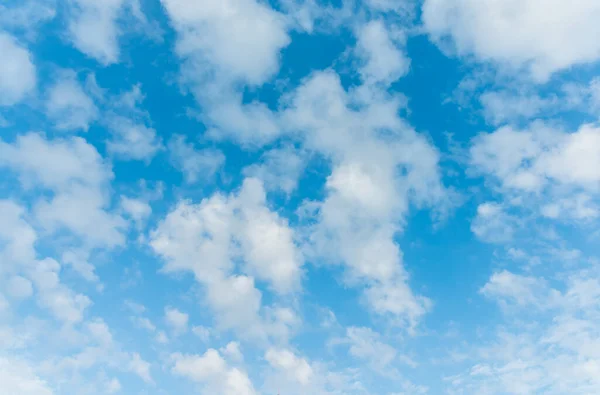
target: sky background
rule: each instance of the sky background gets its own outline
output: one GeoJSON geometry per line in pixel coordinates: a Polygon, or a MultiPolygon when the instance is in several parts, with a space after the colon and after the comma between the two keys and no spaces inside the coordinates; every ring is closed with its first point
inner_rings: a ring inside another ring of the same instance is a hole
{"type": "Polygon", "coordinates": [[[347,0],[4,0],[0,5],[0,390],[7,395],[163,394],[284,395],[325,394],[419,395],[424,394],[600,394],[600,125],[600,2],[593,0],[347,0]]]}

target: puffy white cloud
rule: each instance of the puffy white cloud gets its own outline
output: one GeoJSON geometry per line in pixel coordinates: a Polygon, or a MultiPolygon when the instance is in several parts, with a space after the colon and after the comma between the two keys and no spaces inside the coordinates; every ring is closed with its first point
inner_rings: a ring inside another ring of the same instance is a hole
{"type": "Polygon", "coordinates": [[[170,327],[177,333],[183,333],[187,331],[187,328],[189,319],[189,315],[178,310],[178,309],[170,307],[165,307],[165,320],[170,327]]]}
{"type": "Polygon", "coordinates": [[[266,4],[255,0],[212,0],[198,3],[181,0],[162,0],[163,5],[178,35],[176,51],[184,61],[182,72],[184,82],[188,84],[202,108],[202,120],[209,126],[208,135],[214,138],[233,137],[248,145],[264,144],[281,135],[281,129],[277,123],[277,116],[263,104],[258,102],[243,104],[240,84],[259,85],[264,83],[279,70],[279,52],[290,43],[286,18],[266,4]]]}
{"type": "Polygon", "coordinates": [[[266,152],[262,156],[260,164],[254,164],[244,169],[244,175],[262,180],[267,190],[280,190],[287,194],[291,193],[296,189],[300,176],[306,165],[307,159],[303,153],[291,146],[284,146],[284,147],[273,149],[266,152]]]}
{"type": "Polygon", "coordinates": [[[121,206],[124,212],[133,219],[136,223],[140,224],[147,220],[152,213],[152,209],[150,205],[145,201],[140,199],[130,198],[125,196],[121,196],[121,206]]]}
{"type": "Polygon", "coordinates": [[[25,299],[29,297],[33,294],[33,289],[31,281],[21,276],[16,275],[10,278],[8,282],[6,291],[8,295],[16,299],[25,299]]]}
{"type": "Polygon", "coordinates": [[[389,374],[397,374],[394,369],[390,367],[396,358],[398,353],[396,349],[381,340],[381,336],[370,328],[358,327],[349,327],[346,332],[346,338],[341,340],[342,343],[347,343],[349,347],[348,351],[350,355],[358,359],[365,360],[373,370],[382,375],[389,374]]]}
{"type": "Polygon", "coordinates": [[[119,19],[124,16],[133,16],[133,20],[142,18],[137,0],[108,0],[100,2],[92,0],[72,0],[69,5],[68,34],[71,41],[76,48],[90,57],[94,58],[105,66],[118,62],[120,54],[119,39],[124,32],[124,27],[119,19]],[[125,13],[129,10],[131,11],[131,15],[125,13]]]}
{"type": "MultiPolygon", "coordinates": [[[[597,218],[599,212],[594,200],[600,185],[600,173],[598,169],[600,159],[600,130],[595,124],[584,124],[574,132],[567,132],[540,122],[535,122],[522,131],[509,126],[503,127],[489,134],[482,134],[473,139],[470,152],[472,170],[489,178],[500,191],[519,205],[532,205],[532,209],[549,218],[572,219],[581,220],[597,218]]],[[[491,210],[485,211],[491,216],[491,210]]]]}
{"type": "Polygon", "coordinates": [[[38,299],[38,303],[43,307],[49,309],[56,318],[67,323],[76,323],[82,321],[84,315],[84,311],[91,305],[91,301],[87,296],[73,292],[70,288],[60,283],[59,275],[60,269],[59,263],[49,257],[44,260],[37,262],[30,275],[34,283],[39,294],[38,299]]]}
{"type": "Polygon", "coordinates": [[[36,216],[45,228],[54,232],[64,227],[82,238],[82,243],[88,246],[104,246],[111,247],[122,244],[124,240],[123,230],[127,223],[119,216],[105,211],[108,204],[105,189],[113,176],[111,168],[103,159],[92,145],[77,137],[49,140],[42,134],[31,133],[19,136],[13,144],[0,142],[0,164],[16,170],[24,187],[30,189],[34,186],[47,188],[55,193],[50,200],[41,199],[35,207],[36,216]]]}
{"type": "Polygon", "coordinates": [[[477,213],[471,224],[471,231],[479,238],[487,242],[496,243],[503,243],[511,240],[516,230],[515,228],[516,222],[515,218],[505,212],[505,208],[500,204],[491,202],[487,202],[477,206],[477,213]]]}
{"type": "Polygon", "coordinates": [[[282,394],[299,395],[308,393],[325,394],[329,395],[356,394],[366,393],[365,389],[357,378],[355,374],[330,370],[330,364],[326,364],[309,360],[299,355],[291,349],[283,347],[271,347],[266,350],[264,357],[270,368],[266,372],[265,382],[262,389],[264,394],[278,392],[282,394]]]}
{"type": "Polygon", "coordinates": [[[408,276],[402,264],[402,254],[394,239],[395,234],[402,230],[402,221],[411,203],[417,206],[434,205],[442,211],[449,201],[446,189],[441,185],[437,151],[425,139],[414,132],[397,114],[401,105],[401,100],[375,89],[358,88],[348,91],[344,90],[337,75],[330,71],[317,73],[309,78],[288,98],[285,119],[287,126],[301,134],[307,148],[318,151],[332,161],[332,172],[326,180],[326,199],[321,202],[306,202],[301,211],[307,219],[316,220],[316,225],[306,228],[307,253],[325,258],[327,262],[342,263],[347,267],[346,280],[351,284],[365,287],[368,304],[378,313],[385,315],[390,314],[407,322],[412,328],[431,305],[427,299],[413,294],[407,284],[408,276]]]}
{"type": "Polygon", "coordinates": [[[34,245],[37,240],[37,235],[35,231],[23,218],[26,214],[25,208],[10,200],[0,200],[0,215],[3,219],[0,223],[0,240],[2,241],[0,251],[0,257],[3,263],[0,273],[5,272],[10,272],[16,270],[11,266],[22,265],[26,265],[34,261],[36,256],[34,245]]]}
{"type": "Polygon", "coordinates": [[[124,159],[135,160],[142,160],[149,162],[163,147],[162,142],[155,129],[150,126],[150,118],[148,113],[140,108],[144,98],[140,85],[134,85],[130,91],[125,92],[111,100],[110,104],[111,108],[105,117],[105,125],[109,128],[112,133],[113,138],[107,141],[107,149],[116,156],[124,159]]]}
{"type": "Polygon", "coordinates": [[[298,357],[291,351],[284,349],[275,349],[271,348],[266,351],[265,358],[270,365],[275,368],[282,371],[294,381],[295,381],[302,386],[308,385],[312,379],[314,374],[311,366],[305,359],[298,357]]]}
{"type": "Polygon", "coordinates": [[[479,99],[484,108],[484,113],[487,120],[496,125],[512,121],[523,119],[530,119],[544,111],[552,108],[557,104],[555,98],[543,98],[535,94],[518,93],[514,94],[508,91],[502,90],[498,91],[492,91],[483,93],[479,99]]]}
{"type": "Polygon", "coordinates": [[[46,110],[48,115],[55,123],[56,128],[63,130],[80,130],[87,131],[91,123],[97,119],[98,115],[98,110],[92,98],[86,93],[77,79],[77,75],[71,71],[66,71],[61,73],[57,80],[49,89],[46,101],[46,110]]]}
{"type": "Polygon", "coordinates": [[[426,29],[435,41],[445,43],[449,41],[460,55],[474,55],[482,61],[492,61],[514,68],[526,68],[537,81],[545,81],[552,73],[575,65],[593,62],[600,59],[600,44],[588,38],[600,35],[600,28],[596,22],[600,14],[600,6],[595,0],[583,0],[571,5],[559,0],[509,0],[505,1],[487,0],[426,0],[423,5],[423,22],[426,29]]]}
{"type": "Polygon", "coordinates": [[[183,0],[161,0],[179,36],[176,49],[180,56],[189,59],[195,71],[204,74],[216,73],[219,78],[239,80],[252,84],[260,84],[277,71],[279,64],[279,51],[289,43],[284,17],[265,4],[252,0],[230,0],[220,1],[214,0],[206,1],[202,4],[183,0]]]}
{"type": "Polygon", "coordinates": [[[22,100],[35,89],[37,80],[36,68],[33,62],[32,56],[28,49],[19,44],[14,37],[4,32],[0,31],[0,51],[3,55],[3,60],[0,65],[0,104],[5,106],[12,105],[22,100]]]}
{"type": "Polygon", "coordinates": [[[157,135],[156,130],[145,125],[133,122],[132,120],[124,117],[117,116],[111,119],[110,126],[114,133],[114,140],[107,141],[107,147],[109,151],[117,156],[127,159],[140,160],[150,160],[161,148],[160,138],[157,135]]]}
{"type": "Polygon", "coordinates": [[[198,150],[194,148],[193,144],[186,142],[185,136],[179,135],[175,135],[171,140],[168,145],[171,161],[183,174],[187,183],[194,183],[201,180],[208,180],[212,178],[223,165],[225,161],[225,156],[221,151],[214,149],[206,149],[198,150]]]}
{"type": "Polygon", "coordinates": [[[142,359],[138,353],[134,353],[130,355],[130,360],[128,366],[129,369],[147,383],[154,383],[150,372],[151,364],[142,359]]]}
{"type": "Polygon", "coordinates": [[[215,349],[210,349],[202,355],[189,355],[175,354],[171,355],[173,362],[171,370],[174,374],[188,378],[203,385],[206,393],[217,393],[225,395],[250,395],[257,394],[251,382],[246,373],[239,369],[234,367],[230,367],[220,354],[215,349]]]}
{"type": "Polygon", "coordinates": [[[400,48],[404,45],[405,39],[404,32],[391,30],[381,21],[371,21],[359,27],[357,33],[357,46],[356,51],[358,56],[364,64],[360,69],[360,74],[365,83],[390,83],[405,75],[409,71],[410,61],[400,48]]]}
{"type": "Polygon", "coordinates": [[[0,357],[0,381],[2,384],[2,391],[7,394],[32,395],[53,395],[54,392],[46,381],[40,379],[30,365],[22,361],[14,359],[8,359],[4,357],[0,357]]]}
{"type": "Polygon", "coordinates": [[[220,352],[229,360],[233,362],[238,363],[242,362],[244,358],[240,348],[240,343],[233,341],[235,342],[230,342],[224,347],[220,349],[220,352]]]}
{"type": "Polygon", "coordinates": [[[251,178],[245,180],[242,188],[238,196],[238,201],[242,208],[239,235],[242,251],[246,264],[248,272],[254,275],[259,279],[269,282],[272,288],[278,292],[284,294],[298,289],[301,273],[302,257],[296,249],[293,237],[293,232],[286,221],[268,208],[265,193],[262,183],[255,179],[251,178]]]}
{"type": "Polygon", "coordinates": [[[483,294],[488,297],[497,299],[505,303],[509,301],[521,306],[530,305],[535,305],[539,306],[544,303],[551,303],[548,296],[545,282],[535,277],[518,275],[505,270],[493,274],[489,281],[480,291],[483,294]]]}
{"type": "Polygon", "coordinates": [[[0,26],[7,30],[13,31],[24,32],[27,39],[35,39],[38,33],[38,29],[41,24],[47,22],[56,16],[56,4],[54,0],[23,0],[23,1],[0,4],[0,26]]]}
{"type": "Polygon", "coordinates": [[[254,286],[255,279],[247,275],[235,274],[235,261],[240,259],[243,264],[239,269],[249,272],[268,282],[273,289],[282,293],[293,291],[299,286],[302,260],[294,245],[291,230],[279,216],[268,209],[262,184],[257,179],[246,179],[238,194],[227,197],[218,193],[196,205],[182,201],[167,216],[152,233],[150,244],[156,253],[166,260],[164,270],[168,272],[192,271],[199,282],[205,286],[207,302],[213,309],[222,328],[242,331],[245,336],[262,336],[279,332],[279,324],[290,324],[295,319],[284,316],[275,316],[275,321],[271,323],[261,307],[262,293],[254,286]]]}

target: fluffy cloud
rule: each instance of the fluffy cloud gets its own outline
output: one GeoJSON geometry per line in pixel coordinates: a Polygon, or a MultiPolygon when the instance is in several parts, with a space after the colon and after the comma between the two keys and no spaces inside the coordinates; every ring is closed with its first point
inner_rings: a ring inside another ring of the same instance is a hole
{"type": "Polygon", "coordinates": [[[165,319],[168,325],[177,333],[183,333],[187,331],[189,316],[188,314],[182,312],[175,308],[167,307],[165,310],[165,319]]]}
{"type": "MultiPolygon", "coordinates": [[[[517,205],[536,202],[538,213],[550,218],[559,218],[583,220],[596,218],[599,214],[593,198],[597,194],[600,177],[598,170],[600,154],[600,130],[593,124],[584,124],[577,131],[569,133],[540,122],[534,122],[526,130],[520,130],[507,126],[501,128],[490,134],[481,134],[474,139],[470,149],[471,163],[474,171],[487,177],[511,200],[518,202],[515,198],[527,196],[527,200],[517,205]]],[[[483,210],[490,214],[491,210],[483,210]]]]}
{"type": "Polygon", "coordinates": [[[161,0],[174,26],[180,35],[177,50],[180,56],[189,59],[196,72],[212,74],[216,73],[218,78],[238,80],[251,84],[260,84],[277,71],[279,64],[279,51],[289,43],[284,17],[266,5],[254,0],[226,0],[225,2],[213,0],[200,4],[183,0],[161,0]]]}
{"type": "Polygon", "coordinates": [[[152,233],[150,243],[155,252],[166,260],[165,272],[192,271],[198,281],[206,287],[207,302],[214,310],[221,325],[227,329],[243,330],[246,336],[262,336],[266,333],[280,332],[280,325],[286,326],[294,322],[295,318],[286,314],[280,309],[261,311],[261,292],[254,286],[255,279],[245,274],[234,274],[235,260],[241,259],[243,263],[240,269],[265,281],[277,292],[286,293],[293,291],[299,286],[302,260],[296,251],[291,232],[284,220],[268,209],[262,184],[257,179],[246,179],[238,194],[227,197],[218,193],[196,205],[182,201],[152,233]],[[274,314],[270,319],[268,313],[274,314]]]}
{"type": "Polygon", "coordinates": [[[290,146],[285,146],[267,151],[262,156],[260,164],[254,164],[244,169],[244,175],[262,180],[267,190],[280,190],[286,194],[290,194],[296,189],[299,178],[306,165],[306,159],[302,152],[290,146]]]}
{"type": "Polygon", "coordinates": [[[552,288],[543,278],[520,275],[505,271],[493,274],[489,281],[481,290],[486,296],[499,302],[503,307],[516,306],[519,310],[505,309],[506,321],[490,343],[478,348],[476,362],[467,373],[451,377],[451,388],[458,394],[486,391],[490,393],[532,393],[542,391],[549,394],[559,394],[563,393],[584,394],[597,392],[600,388],[597,373],[600,356],[599,351],[598,312],[595,304],[600,297],[600,285],[596,273],[585,270],[570,274],[561,286],[565,291],[552,288]],[[551,315],[545,314],[550,309],[551,315]]]}
{"type": "Polygon", "coordinates": [[[364,62],[364,66],[360,69],[360,73],[363,79],[366,83],[375,83],[379,82],[388,83],[393,82],[407,73],[410,65],[410,61],[402,51],[398,48],[404,44],[405,38],[404,32],[400,31],[390,31],[382,21],[372,21],[358,28],[357,37],[357,55],[364,62]]]}
{"type": "Polygon", "coordinates": [[[588,38],[600,35],[600,28],[596,22],[600,14],[600,5],[592,0],[581,1],[572,6],[558,0],[511,0],[507,1],[485,0],[426,0],[423,5],[423,21],[426,29],[435,41],[445,43],[450,42],[460,55],[474,55],[482,61],[493,61],[512,68],[526,68],[537,81],[546,81],[553,72],[569,68],[575,65],[593,62],[600,59],[600,44],[588,38]]]}
{"type": "Polygon", "coordinates": [[[87,55],[97,60],[104,65],[108,65],[117,62],[119,57],[119,44],[118,39],[122,32],[117,20],[126,5],[132,1],[128,0],[110,0],[101,2],[97,2],[92,0],[73,0],[71,3],[70,15],[71,14],[68,25],[69,36],[75,47],[87,55]]]}
{"type": "Polygon", "coordinates": [[[37,80],[36,72],[36,68],[33,62],[32,56],[28,50],[16,41],[14,37],[4,32],[0,31],[0,51],[3,55],[4,60],[0,65],[0,105],[12,105],[22,100],[35,89],[37,80]]]}
{"type": "Polygon", "coordinates": [[[225,161],[225,156],[221,151],[214,149],[208,149],[198,150],[194,148],[193,144],[186,142],[185,136],[177,135],[172,138],[168,146],[172,164],[182,172],[187,183],[194,183],[201,180],[208,180],[212,178],[223,165],[225,161]]]}
{"type": "Polygon", "coordinates": [[[54,391],[50,387],[47,382],[39,378],[31,367],[25,362],[13,359],[2,358],[0,360],[0,379],[3,389],[7,394],[38,395],[53,395],[54,391]]]}
{"type": "Polygon", "coordinates": [[[301,210],[306,218],[316,219],[317,224],[309,227],[306,231],[308,241],[307,252],[311,255],[326,257],[329,262],[342,263],[347,267],[346,279],[349,283],[364,287],[368,304],[378,313],[385,315],[390,314],[414,326],[431,305],[427,299],[413,294],[407,284],[408,276],[402,264],[402,254],[394,240],[395,234],[402,229],[402,220],[412,202],[416,206],[435,204],[441,209],[448,203],[448,194],[440,182],[437,151],[421,136],[416,133],[396,115],[402,101],[377,90],[366,89],[362,86],[350,91],[344,91],[338,76],[333,71],[313,74],[291,95],[285,115],[287,125],[301,134],[307,147],[318,151],[332,162],[332,172],[326,180],[326,199],[321,202],[307,202],[301,210]],[[382,137],[380,130],[386,130],[390,133],[382,137]]]}
{"type": "Polygon", "coordinates": [[[108,111],[104,121],[105,125],[109,128],[112,133],[113,138],[107,141],[107,148],[111,153],[120,158],[131,160],[142,160],[148,162],[163,148],[162,142],[155,129],[150,126],[151,121],[148,113],[140,108],[144,98],[140,85],[134,85],[130,91],[124,92],[118,96],[111,99],[108,111]]]}
{"type": "Polygon", "coordinates": [[[201,4],[182,0],[162,0],[163,4],[178,35],[176,51],[184,61],[182,69],[183,79],[190,87],[202,107],[202,118],[209,127],[208,133],[212,138],[233,137],[247,144],[264,144],[279,136],[281,132],[274,115],[264,104],[257,102],[242,104],[242,96],[239,84],[258,86],[264,83],[279,70],[279,52],[290,43],[286,18],[263,3],[253,0],[206,1],[201,4]]]}
{"type": "Polygon", "coordinates": [[[106,211],[109,202],[103,189],[113,177],[110,166],[102,159],[94,147],[78,137],[63,139],[48,140],[44,135],[33,133],[19,136],[13,144],[0,142],[0,165],[8,166],[16,171],[24,187],[31,189],[34,185],[52,191],[55,195],[50,199],[40,199],[35,209],[37,218],[44,227],[53,232],[65,228],[82,238],[82,243],[87,246],[104,246],[111,247],[122,244],[124,240],[123,230],[127,223],[120,217],[106,211]]]}
{"type": "Polygon", "coordinates": [[[210,349],[202,355],[190,355],[174,354],[170,356],[173,361],[172,372],[177,375],[182,376],[199,383],[203,385],[206,393],[217,393],[225,395],[252,395],[257,394],[250,380],[245,372],[235,367],[230,367],[225,359],[221,356],[217,350],[210,349]]]}
{"type": "Polygon", "coordinates": [[[49,88],[46,104],[47,113],[50,118],[54,120],[56,128],[62,130],[80,130],[87,131],[90,125],[98,116],[98,110],[92,98],[86,93],[77,79],[77,75],[71,71],[64,71],[58,78],[54,85],[49,88]]]}

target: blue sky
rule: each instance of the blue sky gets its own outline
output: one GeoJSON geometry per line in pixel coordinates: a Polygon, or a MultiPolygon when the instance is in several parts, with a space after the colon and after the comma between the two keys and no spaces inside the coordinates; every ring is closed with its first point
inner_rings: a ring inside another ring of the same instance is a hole
{"type": "Polygon", "coordinates": [[[600,3],[595,1],[525,0],[376,0],[354,1],[298,0],[9,0],[0,4],[0,387],[8,395],[113,394],[383,394],[591,394],[600,392],[600,277],[598,254],[600,206],[600,41],[600,3]]]}

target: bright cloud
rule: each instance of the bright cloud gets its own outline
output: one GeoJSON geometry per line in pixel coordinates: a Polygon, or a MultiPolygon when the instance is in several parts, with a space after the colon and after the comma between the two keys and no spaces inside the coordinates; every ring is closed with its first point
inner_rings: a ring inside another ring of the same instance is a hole
{"type": "Polygon", "coordinates": [[[600,47],[597,42],[600,7],[592,0],[564,4],[556,0],[425,0],[421,1],[213,0],[107,0],[7,0],[0,5],[0,363],[0,391],[30,395],[165,394],[285,395],[564,394],[600,394],[600,279],[598,250],[600,209],[600,47]]]}

